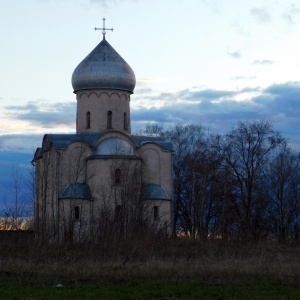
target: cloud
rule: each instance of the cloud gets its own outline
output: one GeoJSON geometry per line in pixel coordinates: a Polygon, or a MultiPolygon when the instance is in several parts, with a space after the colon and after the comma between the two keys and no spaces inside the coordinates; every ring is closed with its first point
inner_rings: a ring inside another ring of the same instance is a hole
{"type": "Polygon", "coordinates": [[[274,61],[266,59],[262,60],[255,60],[251,63],[254,65],[269,65],[274,64],[274,61]]]}
{"type": "Polygon", "coordinates": [[[7,134],[3,135],[0,135],[0,152],[6,151],[7,152],[27,153],[31,153],[33,155],[37,147],[41,145],[43,135],[41,134],[7,134]]]}
{"type": "Polygon", "coordinates": [[[138,0],[89,0],[89,3],[92,4],[96,4],[101,6],[105,8],[109,8],[110,7],[109,4],[117,5],[118,4],[124,2],[129,2],[127,1],[134,2],[138,2],[138,0]]]}
{"type": "Polygon", "coordinates": [[[138,80],[138,83],[153,83],[160,82],[163,80],[160,78],[156,78],[148,77],[146,78],[142,78],[138,80]]]}
{"type": "Polygon", "coordinates": [[[282,16],[289,24],[295,24],[295,20],[298,16],[300,12],[300,9],[296,7],[296,5],[295,4],[291,4],[285,11],[282,16]]]}
{"type": "Polygon", "coordinates": [[[148,94],[154,91],[150,88],[137,88],[136,90],[135,88],[135,93],[140,95],[143,94],[148,94]]]}
{"type": "Polygon", "coordinates": [[[250,11],[251,15],[255,17],[255,19],[262,23],[266,23],[271,21],[271,17],[268,11],[264,8],[252,8],[250,11]]]}
{"type": "Polygon", "coordinates": [[[254,79],[257,77],[255,76],[233,76],[235,77],[230,77],[231,80],[245,80],[254,79]]]}
{"type": "MultiPolygon", "coordinates": [[[[300,149],[300,137],[299,133],[300,123],[300,82],[287,82],[280,84],[274,84],[266,88],[256,87],[247,87],[240,90],[228,90],[195,88],[172,92],[157,93],[152,90],[143,89],[137,90],[131,103],[131,114],[132,128],[140,128],[150,122],[157,122],[166,126],[173,125],[178,122],[189,123],[196,123],[201,122],[210,127],[212,131],[220,133],[227,133],[233,124],[239,120],[266,120],[272,122],[277,130],[281,132],[294,144],[300,149]]],[[[60,123],[75,129],[74,123],[76,118],[76,108],[74,103],[56,103],[50,104],[41,100],[29,102],[25,105],[17,106],[6,106],[9,113],[17,119],[26,120],[30,123],[49,129],[52,123],[53,132],[61,128],[53,126],[60,123]]],[[[40,146],[42,139],[42,135],[27,135],[8,134],[0,136],[0,151],[33,152],[36,147],[40,146]]]]}
{"type": "Polygon", "coordinates": [[[235,96],[234,95],[238,92],[234,91],[216,90],[211,89],[207,89],[205,90],[188,92],[185,96],[184,98],[187,99],[192,100],[190,99],[197,100],[220,100],[225,97],[235,96]]]}
{"type": "Polygon", "coordinates": [[[262,88],[258,87],[245,87],[247,88],[242,88],[244,89],[240,90],[240,93],[248,93],[257,92],[261,92],[262,90],[262,88]]]}
{"type": "Polygon", "coordinates": [[[139,107],[139,109],[133,109],[131,114],[133,127],[142,126],[150,122],[156,122],[167,126],[172,125],[177,122],[190,123],[196,123],[200,122],[210,127],[213,132],[224,133],[228,132],[233,124],[240,120],[253,120],[251,121],[264,120],[269,121],[274,124],[275,129],[280,131],[289,141],[295,148],[300,149],[300,137],[299,133],[300,123],[300,103],[299,99],[300,91],[300,82],[288,82],[281,84],[275,84],[264,89],[260,87],[250,87],[237,91],[232,91],[216,90],[210,89],[194,91],[187,89],[175,93],[166,95],[165,101],[165,105],[161,107],[139,107]]]}
{"type": "Polygon", "coordinates": [[[201,0],[203,4],[205,4],[212,12],[217,13],[221,12],[223,7],[224,7],[224,4],[220,1],[203,0],[201,0]]]}
{"type": "Polygon", "coordinates": [[[76,102],[64,102],[50,103],[43,100],[37,100],[35,101],[31,101],[24,105],[9,105],[4,107],[6,110],[6,116],[18,120],[23,121],[27,121],[34,124],[36,126],[40,126],[49,128],[54,128],[58,126],[58,125],[73,126],[76,114],[76,102]]]}
{"type": "Polygon", "coordinates": [[[241,53],[239,51],[235,51],[227,50],[227,54],[233,58],[238,59],[242,57],[241,53]]]}
{"type": "MultiPolygon", "coordinates": [[[[256,87],[248,87],[238,90],[200,89],[201,88],[186,89],[171,93],[156,94],[152,92],[148,94],[136,94],[142,99],[146,97],[146,101],[131,109],[131,119],[133,132],[139,129],[144,129],[147,124],[154,122],[163,125],[165,129],[179,122],[187,124],[201,124],[214,133],[225,134],[239,121],[268,121],[272,123],[275,129],[282,133],[294,149],[300,150],[300,136],[299,132],[300,124],[300,96],[300,82],[287,82],[279,84],[274,84],[266,88],[256,87]],[[151,105],[162,99],[164,101],[162,106],[158,107],[151,105]]],[[[37,147],[41,146],[42,140],[42,134],[9,134],[0,136],[0,187],[8,186],[10,181],[9,175],[12,166],[22,167],[29,164],[37,147]]],[[[64,114],[63,110],[67,108],[76,110],[69,104],[51,104],[39,101],[28,103],[22,106],[8,106],[9,110],[13,111],[16,116],[25,112],[28,120],[34,122],[47,123],[39,119],[44,118],[53,120],[53,111],[64,114]],[[30,115],[34,112],[38,114],[42,112],[41,117],[30,115]]]]}

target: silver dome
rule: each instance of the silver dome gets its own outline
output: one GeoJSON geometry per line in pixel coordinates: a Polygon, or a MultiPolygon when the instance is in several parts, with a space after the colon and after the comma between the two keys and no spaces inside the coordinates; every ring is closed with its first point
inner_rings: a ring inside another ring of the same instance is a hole
{"type": "Polygon", "coordinates": [[[133,71],[129,65],[126,62],[104,38],[95,48],[75,69],[72,76],[72,84],[74,91],[92,89],[109,89],[124,90],[133,93],[136,82],[135,76],[133,71]]]}

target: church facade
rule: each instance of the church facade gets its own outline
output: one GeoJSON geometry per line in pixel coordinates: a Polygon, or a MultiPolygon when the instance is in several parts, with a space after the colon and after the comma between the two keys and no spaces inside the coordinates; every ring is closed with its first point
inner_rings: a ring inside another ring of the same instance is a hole
{"type": "Polygon", "coordinates": [[[126,234],[127,230],[138,230],[144,227],[165,231],[169,235],[173,230],[172,201],[172,144],[159,137],[131,135],[130,98],[133,93],[136,82],[134,72],[126,62],[106,40],[104,31],[102,40],[75,69],[72,76],[72,85],[77,101],[76,134],[45,134],[41,147],[37,148],[33,160],[36,171],[35,210],[35,232],[37,241],[62,241],[67,238],[76,241],[95,239],[109,227],[112,233],[126,234]]]}

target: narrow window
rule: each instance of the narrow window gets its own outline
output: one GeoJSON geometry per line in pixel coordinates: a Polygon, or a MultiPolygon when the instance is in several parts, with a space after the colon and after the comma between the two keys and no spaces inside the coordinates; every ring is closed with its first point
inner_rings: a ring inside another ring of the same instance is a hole
{"type": "Polygon", "coordinates": [[[121,170],[120,169],[116,169],[115,172],[115,184],[120,184],[121,182],[121,170]]]}
{"type": "Polygon", "coordinates": [[[117,205],[115,208],[115,216],[116,218],[120,216],[121,212],[122,205],[121,207],[121,205],[117,205]]]}
{"type": "Polygon", "coordinates": [[[110,111],[108,111],[107,116],[107,129],[111,129],[112,127],[112,112],[110,111]]]}
{"type": "Polygon", "coordinates": [[[90,125],[91,122],[89,121],[91,121],[90,116],[91,118],[90,113],[91,112],[87,112],[86,115],[86,129],[90,129],[91,128],[90,125]]]}
{"type": "Polygon", "coordinates": [[[124,114],[124,130],[127,130],[128,128],[127,119],[127,115],[125,111],[124,114]]]}
{"type": "Polygon", "coordinates": [[[154,220],[157,220],[159,217],[159,207],[158,206],[154,206],[153,209],[153,216],[154,220]]]}
{"type": "Polygon", "coordinates": [[[80,211],[79,206],[75,206],[74,209],[74,218],[75,220],[79,220],[80,216],[80,211]]]}

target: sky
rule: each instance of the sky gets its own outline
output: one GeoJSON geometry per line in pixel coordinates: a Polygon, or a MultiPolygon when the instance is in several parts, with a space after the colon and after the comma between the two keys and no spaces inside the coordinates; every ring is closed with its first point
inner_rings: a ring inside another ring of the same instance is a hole
{"type": "Polygon", "coordinates": [[[294,149],[300,150],[300,5],[299,1],[245,0],[27,0],[0,1],[0,41],[0,187],[9,183],[9,168],[16,166],[26,168],[36,148],[40,146],[44,133],[75,132],[76,102],[71,83],[71,77],[75,68],[102,39],[101,31],[95,31],[93,27],[102,27],[102,18],[106,17],[106,27],[115,29],[106,33],[106,39],[128,63],[135,72],[137,84],[131,99],[131,118],[133,131],[144,128],[146,124],[155,122],[167,128],[178,122],[188,124],[202,124],[212,132],[227,133],[239,120],[256,121],[262,120],[271,122],[276,130],[280,131],[294,149]]]}

